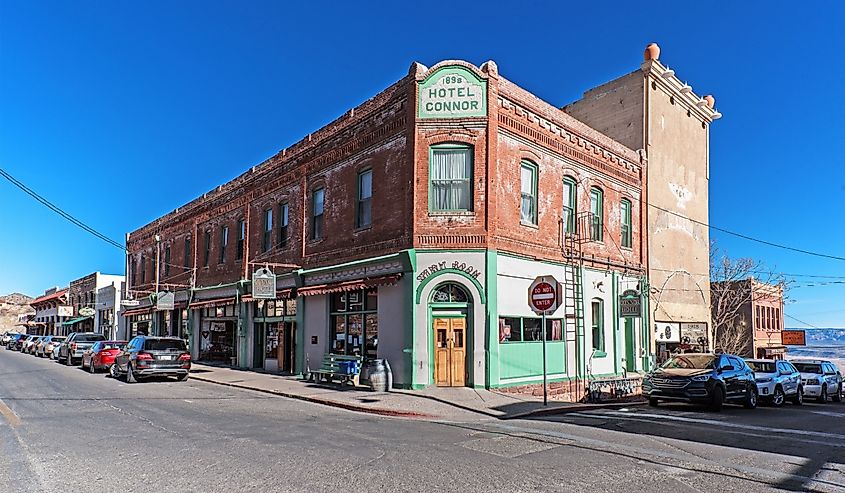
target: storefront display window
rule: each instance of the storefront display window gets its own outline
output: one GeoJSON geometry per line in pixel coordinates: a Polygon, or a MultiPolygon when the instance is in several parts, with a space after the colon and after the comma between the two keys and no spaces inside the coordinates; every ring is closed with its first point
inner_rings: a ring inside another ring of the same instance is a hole
{"type": "MultiPolygon", "coordinates": [[[[541,328],[542,324],[542,318],[512,317],[501,317],[499,320],[499,343],[531,342],[542,341],[543,336],[541,328]]],[[[562,340],[562,319],[552,319],[546,318],[546,341],[558,341],[562,340]]]]}
{"type": "Polygon", "coordinates": [[[378,304],[377,288],[368,289],[336,293],[331,294],[331,353],[340,354],[362,356],[368,359],[377,358],[378,331],[377,302],[378,304]]]}
{"type": "Polygon", "coordinates": [[[199,352],[199,359],[203,361],[216,362],[227,364],[235,364],[236,346],[236,334],[235,305],[230,305],[215,307],[206,307],[202,309],[201,314],[199,352]]]}

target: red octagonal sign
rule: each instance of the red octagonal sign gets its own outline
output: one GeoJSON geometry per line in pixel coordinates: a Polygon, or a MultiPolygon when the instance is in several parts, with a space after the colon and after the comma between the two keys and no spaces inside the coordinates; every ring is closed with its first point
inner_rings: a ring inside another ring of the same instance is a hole
{"type": "Polygon", "coordinates": [[[554,312],[557,308],[558,295],[557,290],[558,289],[557,282],[552,276],[540,276],[532,283],[529,289],[529,304],[532,310],[539,313],[547,313],[554,312]]]}

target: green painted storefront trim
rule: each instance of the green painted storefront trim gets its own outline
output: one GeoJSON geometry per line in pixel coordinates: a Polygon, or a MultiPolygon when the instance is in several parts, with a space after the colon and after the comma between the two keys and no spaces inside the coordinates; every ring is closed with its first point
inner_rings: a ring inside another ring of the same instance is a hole
{"type": "Polygon", "coordinates": [[[612,289],[612,300],[611,305],[612,309],[613,331],[613,336],[614,358],[613,363],[614,373],[618,373],[621,362],[620,359],[619,341],[618,332],[620,327],[619,322],[619,316],[618,295],[617,297],[619,279],[618,275],[615,271],[611,273],[612,289]]]}
{"type": "Polygon", "coordinates": [[[421,282],[417,288],[415,300],[416,300],[416,304],[420,304],[423,290],[427,285],[435,279],[445,274],[456,274],[470,281],[476,288],[482,304],[486,304],[486,299],[484,290],[478,280],[465,272],[458,269],[448,268],[437,271],[428,277],[421,282]]]}
{"type": "Polygon", "coordinates": [[[486,321],[485,326],[486,330],[485,347],[486,364],[485,379],[485,387],[489,388],[499,382],[500,369],[498,331],[498,252],[494,250],[487,250],[485,256],[485,270],[486,274],[485,285],[487,289],[488,301],[486,305],[486,321]]]}
{"type": "Polygon", "coordinates": [[[304,320],[306,297],[300,296],[297,299],[297,312],[295,316],[296,331],[295,371],[302,376],[305,372],[305,327],[304,320]]]}
{"type": "MultiPolygon", "coordinates": [[[[409,346],[408,355],[409,380],[407,386],[412,389],[416,381],[416,312],[417,308],[415,303],[409,303],[409,309],[406,316],[406,324],[410,332],[408,335],[409,346]]],[[[417,252],[414,248],[406,251],[408,261],[412,274],[406,285],[406,300],[413,300],[414,294],[414,284],[413,279],[415,279],[417,274],[417,260],[416,256],[417,252]]]]}
{"type": "MultiPolygon", "coordinates": [[[[509,382],[505,378],[499,385],[491,386],[491,388],[503,388],[527,385],[541,384],[543,380],[541,374],[538,377],[524,380],[521,379],[517,382],[509,382]]],[[[564,377],[559,377],[549,378],[547,382],[569,382],[578,380],[578,378],[573,376],[568,376],[564,377]]],[[[591,379],[595,379],[615,377],[620,377],[622,373],[606,373],[604,374],[591,375],[591,379]]]]}

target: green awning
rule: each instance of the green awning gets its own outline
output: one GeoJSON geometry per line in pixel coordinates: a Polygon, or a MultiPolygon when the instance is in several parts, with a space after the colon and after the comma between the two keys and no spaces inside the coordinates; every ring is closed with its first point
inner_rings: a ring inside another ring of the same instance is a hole
{"type": "Polygon", "coordinates": [[[86,317],[82,317],[66,321],[61,324],[62,326],[66,326],[73,325],[84,320],[91,318],[90,316],[86,317]]]}

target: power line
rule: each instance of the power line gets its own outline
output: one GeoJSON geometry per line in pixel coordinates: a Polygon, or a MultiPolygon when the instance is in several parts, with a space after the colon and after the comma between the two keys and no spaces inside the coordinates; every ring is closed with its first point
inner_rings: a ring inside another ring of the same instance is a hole
{"type": "Polygon", "coordinates": [[[662,211],[687,220],[705,227],[751,241],[778,248],[814,256],[836,260],[845,261],[845,257],[838,256],[820,253],[793,247],[755,238],[753,237],[714,226],[691,218],[667,209],[648,203],[647,205],[662,211]]]}
{"type": "Polygon", "coordinates": [[[809,326],[809,327],[818,329],[819,327],[816,326],[798,319],[785,313],[784,312],[784,316],[800,323],[809,326]]]}
{"type": "Polygon", "coordinates": [[[4,170],[0,167],[0,175],[32,197],[73,224],[113,246],[125,251],[125,247],[121,244],[115,241],[86,224],[65,211],[31,189],[4,170]]]}

